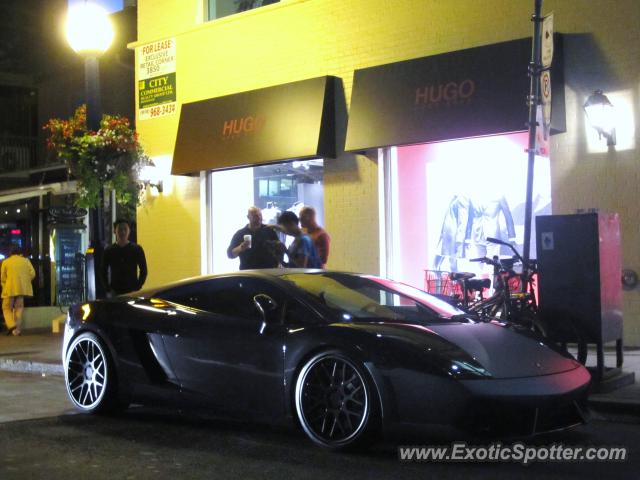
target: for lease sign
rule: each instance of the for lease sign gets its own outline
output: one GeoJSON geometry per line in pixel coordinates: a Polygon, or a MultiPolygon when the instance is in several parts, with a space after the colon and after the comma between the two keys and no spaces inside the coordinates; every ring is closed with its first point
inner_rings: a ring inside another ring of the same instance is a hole
{"type": "Polygon", "coordinates": [[[138,47],[137,46],[138,72],[138,120],[144,120],[176,113],[176,45],[175,38],[169,38],[138,47]]]}

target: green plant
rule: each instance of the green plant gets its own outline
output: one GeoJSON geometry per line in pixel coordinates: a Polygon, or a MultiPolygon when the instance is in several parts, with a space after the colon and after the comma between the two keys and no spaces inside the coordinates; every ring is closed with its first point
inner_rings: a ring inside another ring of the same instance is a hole
{"type": "Polygon", "coordinates": [[[72,176],[78,181],[78,198],[76,204],[81,207],[94,208],[99,207],[101,189],[115,191],[116,202],[131,213],[141,202],[142,192],[139,176],[142,167],[151,163],[139,143],[137,133],[131,128],[129,120],[125,117],[119,116],[103,115],[98,131],[87,130],[86,120],[86,106],[82,104],[68,120],[52,118],[42,128],[48,132],[47,145],[64,162],[72,176]]]}

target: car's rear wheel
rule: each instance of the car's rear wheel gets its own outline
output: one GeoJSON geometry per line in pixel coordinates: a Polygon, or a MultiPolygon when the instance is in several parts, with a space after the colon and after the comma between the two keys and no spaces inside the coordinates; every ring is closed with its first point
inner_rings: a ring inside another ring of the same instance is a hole
{"type": "Polygon", "coordinates": [[[118,407],[116,373],[107,349],[97,335],[90,332],[85,332],[73,340],[68,349],[65,362],[65,381],[69,397],[76,407],[86,412],[93,413],[112,411],[118,407]]]}
{"type": "Polygon", "coordinates": [[[360,446],[373,439],[379,425],[379,402],[368,372],[358,363],[339,351],[329,351],[316,355],[305,363],[297,378],[295,393],[295,402],[297,415],[303,429],[309,438],[318,445],[332,449],[346,449],[360,446]]]}

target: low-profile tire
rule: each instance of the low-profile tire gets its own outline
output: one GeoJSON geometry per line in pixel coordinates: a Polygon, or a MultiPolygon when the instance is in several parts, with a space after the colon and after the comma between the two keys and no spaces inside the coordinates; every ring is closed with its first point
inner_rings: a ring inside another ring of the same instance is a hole
{"type": "Polygon", "coordinates": [[[65,382],[69,398],[78,409],[88,413],[110,413],[123,408],[122,404],[118,401],[116,371],[108,350],[103,341],[96,334],[89,332],[85,332],[74,338],[69,347],[65,359],[65,382]]]}
{"type": "Polygon", "coordinates": [[[335,350],[321,353],[314,356],[303,365],[297,378],[295,389],[295,408],[300,425],[309,438],[317,445],[334,450],[349,450],[365,446],[374,440],[380,426],[380,407],[377,393],[370,376],[363,365],[342,352],[335,350]]]}

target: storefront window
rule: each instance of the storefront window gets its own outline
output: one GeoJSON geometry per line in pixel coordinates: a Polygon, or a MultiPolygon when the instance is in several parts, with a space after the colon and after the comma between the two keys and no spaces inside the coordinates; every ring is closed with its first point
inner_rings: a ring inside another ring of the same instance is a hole
{"type": "Polygon", "coordinates": [[[20,225],[16,222],[10,222],[12,221],[0,223],[0,260],[8,257],[12,246],[14,245],[20,248],[24,248],[24,232],[20,225]]]}
{"type": "Polygon", "coordinates": [[[206,4],[207,8],[207,19],[212,20],[235,14],[241,12],[280,2],[277,0],[207,0],[206,4]]]}
{"type": "MultiPolygon", "coordinates": [[[[388,199],[385,215],[387,226],[387,272],[389,277],[424,289],[427,270],[474,272],[477,276],[490,277],[491,267],[470,260],[478,257],[499,255],[502,259],[513,255],[508,248],[487,242],[488,236],[511,242],[521,253],[524,239],[524,220],[527,167],[527,133],[519,133],[473,139],[391,148],[387,155],[388,199]]],[[[533,197],[533,215],[551,214],[550,171],[549,158],[536,156],[533,197]]],[[[531,257],[535,259],[535,221],[532,227],[531,257]]]]}
{"type": "MultiPolygon", "coordinates": [[[[312,206],[316,211],[316,217],[319,224],[324,225],[323,159],[304,161],[296,161],[215,172],[209,174],[210,189],[209,210],[210,240],[211,247],[209,269],[213,273],[233,271],[238,269],[238,259],[228,259],[226,252],[230,241],[235,232],[247,224],[247,209],[254,205],[262,210],[264,224],[275,224],[280,213],[289,210],[299,215],[303,206],[312,206]]],[[[289,239],[282,237],[283,242],[288,243],[289,239]]]]}

